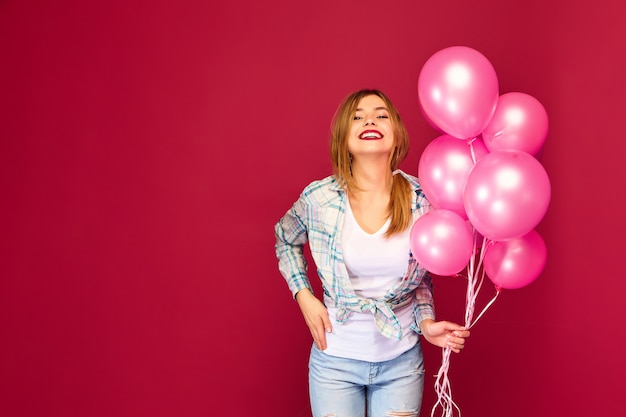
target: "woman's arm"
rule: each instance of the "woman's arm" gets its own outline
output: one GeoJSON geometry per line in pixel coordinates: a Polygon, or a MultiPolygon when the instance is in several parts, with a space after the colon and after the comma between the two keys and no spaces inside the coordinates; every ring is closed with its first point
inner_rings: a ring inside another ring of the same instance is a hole
{"type": "Polygon", "coordinates": [[[307,228],[303,219],[306,213],[306,208],[302,196],[283,217],[279,221],[275,226],[275,235],[276,239],[275,248],[275,252],[278,259],[279,269],[286,281],[294,298],[298,292],[304,289],[312,291],[309,279],[307,273],[307,263],[303,251],[303,246],[308,242],[307,228]]]}
{"type": "Polygon", "coordinates": [[[279,268],[298,304],[316,345],[319,350],[326,350],[326,332],[332,331],[327,309],[321,301],[313,295],[312,289],[307,274],[307,264],[303,254],[303,247],[308,240],[307,228],[304,219],[306,215],[306,205],[302,196],[277,224],[275,228],[276,236],[276,254],[279,260],[279,268]]]}

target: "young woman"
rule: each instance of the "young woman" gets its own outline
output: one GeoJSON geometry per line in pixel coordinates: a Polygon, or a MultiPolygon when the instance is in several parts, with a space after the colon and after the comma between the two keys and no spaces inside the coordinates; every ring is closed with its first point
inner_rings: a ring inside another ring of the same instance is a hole
{"type": "Polygon", "coordinates": [[[276,250],[280,270],[299,305],[314,340],[309,362],[309,389],[313,416],[357,417],[418,416],[421,404],[424,372],[420,336],[439,347],[449,346],[458,354],[470,332],[460,325],[435,319],[430,277],[411,255],[409,236],[412,223],[431,208],[416,178],[397,169],[407,153],[409,142],[406,129],[395,107],[381,91],[362,90],[349,95],[338,108],[331,129],[331,152],[334,174],[307,186],[292,207],[276,225],[276,250]],[[313,295],[302,248],[308,242],[323,289],[323,303],[313,295]]]}

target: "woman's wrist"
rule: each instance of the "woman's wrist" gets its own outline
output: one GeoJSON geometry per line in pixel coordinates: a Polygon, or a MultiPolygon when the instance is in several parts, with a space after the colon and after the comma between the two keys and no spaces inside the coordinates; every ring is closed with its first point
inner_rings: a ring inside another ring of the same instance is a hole
{"type": "Polygon", "coordinates": [[[430,318],[425,318],[419,323],[419,327],[422,334],[427,333],[426,330],[427,327],[431,324],[435,322],[434,319],[430,318]]]}

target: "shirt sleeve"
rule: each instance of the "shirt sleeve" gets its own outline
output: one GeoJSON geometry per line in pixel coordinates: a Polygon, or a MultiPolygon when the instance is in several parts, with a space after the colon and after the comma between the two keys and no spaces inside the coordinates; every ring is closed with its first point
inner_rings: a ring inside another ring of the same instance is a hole
{"type": "Polygon", "coordinates": [[[419,334],[421,334],[420,325],[423,320],[427,319],[431,319],[435,320],[435,315],[432,280],[431,276],[428,272],[424,271],[424,275],[419,285],[415,290],[416,303],[415,306],[415,313],[417,329],[416,329],[419,334]]]}
{"type": "Polygon", "coordinates": [[[307,206],[304,197],[301,196],[280,220],[275,227],[276,244],[275,245],[275,252],[278,259],[279,269],[287,283],[291,292],[294,297],[301,289],[308,289],[313,291],[307,274],[307,263],[304,256],[303,247],[308,241],[308,233],[305,220],[307,211],[307,206]]]}
{"type": "MultiPolygon", "coordinates": [[[[435,315],[432,280],[430,273],[425,270],[420,271],[423,275],[421,282],[415,290],[416,302],[415,312],[417,329],[418,333],[422,334],[419,326],[424,319],[431,319],[435,320],[435,315]]],[[[418,187],[417,192],[416,206],[418,215],[422,216],[434,209],[431,204],[427,199],[422,189],[418,187]]]]}

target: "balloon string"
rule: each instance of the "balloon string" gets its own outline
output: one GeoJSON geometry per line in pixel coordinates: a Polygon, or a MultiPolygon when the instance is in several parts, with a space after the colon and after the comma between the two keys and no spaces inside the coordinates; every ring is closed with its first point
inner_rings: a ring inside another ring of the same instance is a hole
{"type": "MultiPolygon", "coordinates": [[[[485,271],[482,267],[488,244],[493,244],[493,241],[489,241],[484,236],[477,265],[472,257],[468,266],[468,287],[466,299],[466,319],[465,324],[468,329],[474,326],[477,322],[493,304],[501,293],[501,288],[496,285],[496,294],[486,305],[476,319],[472,321],[477,297],[485,278],[485,271]],[[480,271],[480,281],[475,280],[475,276],[477,271],[480,271]]],[[[473,253],[476,253],[477,238],[475,237],[473,253]]]]}
{"type": "MultiPolygon", "coordinates": [[[[480,252],[478,262],[476,262],[476,257],[472,256],[468,265],[467,287],[466,298],[465,325],[468,330],[471,325],[477,298],[483,283],[485,275],[483,270],[479,281],[476,280],[476,273],[481,270],[481,268],[486,251],[487,239],[483,237],[482,244],[480,248],[480,252]]],[[[474,244],[472,252],[473,254],[477,253],[478,245],[478,234],[475,232],[474,244]]]]}
{"type": "Polygon", "coordinates": [[[474,165],[475,165],[477,161],[473,145],[473,142],[477,139],[475,136],[474,138],[468,139],[467,142],[469,146],[470,150],[471,157],[474,165]]]}
{"type": "Polygon", "coordinates": [[[441,405],[442,411],[441,415],[445,417],[452,417],[455,409],[456,409],[460,417],[461,413],[460,408],[456,405],[452,399],[452,395],[450,381],[448,377],[448,373],[450,361],[451,347],[447,347],[443,349],[442,360],[442,364],[439,370],[435,384],[435,391],[437,392],[438,398],[436,403],[431,410],[431,417],[434,417],[437,407],[441,405]]]}
{"type": "MultiPolygon", "coordinates": [[[[471,257],[467,267],[467,287],[466,298],[465,327],[468,329],[475,325],[476,323],[496,300],[502,289],[496,286],[496,294],[484,308],[474,321],[473,317],[477,298],[485,278],[485,271],[482,267],[485,254],[487,249],[487,245],[493,243],[483,236],[482,243],[478,252],[478,233],[474,230],[474,240],[472,254],[475,255],[471,257]],[[476,279],[479,271],[480,273],[480,280],[476,279]],[[477,260],[475,253],[479,255],[477,260]]],[[[443,350],[442,363],[437,375],[434,388],[437,395],[437,400],[431,411],[431,417],[434,417],[436,409],[441,406],[442,410],[441,416],[446,417],[453,417],[455,409],[460,417],[461,411],[457,404],[453,401],[450,381],[448,375],[450,364],[450,358],[451,348],[446,346],[443,350]]]]}
{"type": "Polygon", "coordinates": [[[495,295],[484,308],[480,314],[478,316],[471,324],[468,328],[470,328],[475,325],[478,321],[484,314],[490,306],[494,303],[501,292],[501,288],[500,287],[496,287],[496,293],[495,295]]]}

